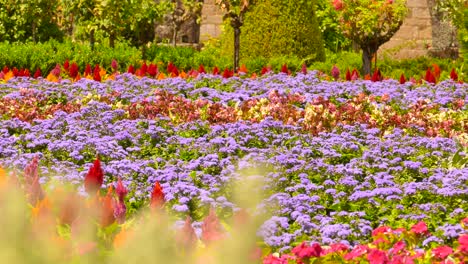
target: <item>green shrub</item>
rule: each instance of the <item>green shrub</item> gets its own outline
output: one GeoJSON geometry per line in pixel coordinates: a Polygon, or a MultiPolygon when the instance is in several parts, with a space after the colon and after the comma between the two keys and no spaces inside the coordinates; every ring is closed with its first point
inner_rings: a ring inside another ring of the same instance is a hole
{"type": "MultiPolygon", "coordinates": [[[[309,61],[324,60],[325,56],[320,30],[319,30],[315,13],[315,0],[303,1],[275,0],[266,0],[262,1],[253,1],[248,12],[246,14],[244,24],[241,28],[240,45],[241,50],[240,53],[241,59],[246,58],[263,57],[268,58],[280,56],[296,56],[309,61]]],[[[232,43],[233,33],[230,27],[225,25],[225,30],[223,36],[223,47],[227,54],[232,54],[232,43]]]]}

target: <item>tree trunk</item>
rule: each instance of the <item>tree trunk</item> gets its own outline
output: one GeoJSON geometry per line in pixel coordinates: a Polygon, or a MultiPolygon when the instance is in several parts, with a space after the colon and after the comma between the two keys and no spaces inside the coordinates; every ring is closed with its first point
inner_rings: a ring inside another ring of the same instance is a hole
{"type": "Polygon", "coordinates": [[[91,30],[90,31],[90,46],[92,51],[94,51],[95,39],[95,30],[93,29],[91,30]]]}
{"type": "Polygon", "coordinates": [[[235,27],[234,30],[234,72],[236,72],[239,66],[239,60],[240,42],[240,36],[241,32],[240,27],[235,27]]]}
{"type": "Polygon", "coordinates": [[[176,47],[177,45],[177,39],[179,28],[177,25],[174,25],[173,28],[173,32],[172,41],[173,47],[176,47]]]}
{"type": "Polygon", "coordinates": [[[361,48],[363,52],[362,54],[363,70],[363,74],[366,75],[368,74],[371,75],[372,65],[372,58],[376,55],[378,48],[379,47],[365,46],[361,48]]]}

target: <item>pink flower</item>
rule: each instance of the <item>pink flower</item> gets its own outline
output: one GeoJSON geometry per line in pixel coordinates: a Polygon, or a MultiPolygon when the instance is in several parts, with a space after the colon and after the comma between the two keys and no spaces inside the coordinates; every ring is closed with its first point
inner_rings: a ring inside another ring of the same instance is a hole
{"type": "Polygon", "coordinates": [[[453,253],[453,249],[451,247],[447,246],[439,246],[439,247],[432,249],[432,253],[435,258],[440,261],[445,260],[447,257],[448,256],[453,253]]]}
{"type": "Polygon", "coordinates": [[[386,254],[386,252],[376,249],[371,249],[371,250],[368,255],[367,258],[368,259],[370,264],[384,264],[388,262],[388,258],[386,254]]]}
{"type": "Polygon", "coordinates": [[[283,257],[277,257],[273,255],[270,254],[264,259],[262,263],[265,264],[288,264],[288,258],[283,257]]]}
{"type": "Polygon", "coordinates": [[[397,242],[393,245],[392,252],[393,254],[397,254],[401,251],[406,247],[406,245],[404,241],[401,240],[397,242]]]}
{"type": "Polygon", "coordinates": [[[343,4],[341,0],[333,0],[333,3],[332,3],[335,9],[335,10],[339,11],[342,10],[343,6],[343,4]]]}
{"type": "Polygon", "coordinates": [[[468,254],[468,234],[462,234],[464,235],[460,235],[458,239],[459,245],[458,250],[464,254],[468,254]]]}
{"type": "Polygon", "coordinates": [[[223,239],[225,236],[222,226],[215,212],[214,208],[210,208],[210,210],[209,214],[203,221],[201,228],[202,229],[201,240],[207,245],[211,244],[216,241],[223,239]]]}
{"type": "Polygon", "coordinates": [[[334,65],[331,71],[331,73],[334,79],[337,80],[339,79],[340,75],[340,71],[336,65],[334,65]]]}
{"type": "Polygon", "coordinates": [[[292,251],[292,253],[296,255],[297,257],[303,259],[301,258],[319,257],[322,251],[322,249],[319,244],[315,243],[313,245],[309,246],[308,247],[304,241],[303,243],[295,247],[292,251]]]}
{"type": "Polygon", "coordinates": [[[411,227],[410,231],[418,235],[424,235],[428,234],[428,229],[426,223],[422,221],[419,222],[411,227]]]}
{"type": "Polygon", "coordinates": [[[367,253],[369,249],[367,246],[368,245],[358,245],[350,252],[344,256],[344,259],[347,260],[352,260],[363,255],[367,253]]]}

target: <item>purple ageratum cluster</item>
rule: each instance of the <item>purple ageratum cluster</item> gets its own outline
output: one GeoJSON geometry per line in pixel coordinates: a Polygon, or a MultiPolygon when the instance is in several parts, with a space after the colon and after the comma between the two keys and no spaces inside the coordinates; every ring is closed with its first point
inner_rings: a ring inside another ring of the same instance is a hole
{"type": "Polygon", "coordinates": [[[210,126],[202,121],[173,126],[166,120],[127,120],[122,110],[113,110],[108,104],[91,103],[79,112],[68,114],[59,111],[50,120],[37,120],[31,124],[15,120],[0,121],[0,166],[23,168],[36,153],[41,157],[40,166],[44,182],[53,177],[82,187],[82,181],[96,155],[101,156],[105,186],[114,182],[120,176],[132,195],[130,203],[148,198],[156,181],[161,182],[169,209],[183,218],[195,206],[197,210],[212,206],[232,210],[238,208],[227,192],[235,180],[241,179],[238,170],[248,167],[257,166],[264,168],[263,200],[258,211],[272,215],[257,232],[269,246],[286,249],[296,240],[305,236],[310,240],[326,244],[337,242],[352,244],[361,242],[377,226],[384,224],[397,226],[430,218],[441,226],[433,234],[440,239],[453,239],[460,230],[458,223],[465,215],[456,212],[466,209],[468,169],[453,167],[447,161],[459,148],[454,140],[447,138],[431,138],[407,135],[398,129],[382,137],[377,129],[370,129],[359,125],[338,127],[335,131],[314,136],[303,133],[300,128],[268,119],[260,123],[239,122],[230,124],[210,126]]]}
{"type": "MultiPolygon", "coordinates": [[[[240,170],[254,166],[263,168],[263,199],[257,211],[270,215],[258,232],[267,245],[285,250],[293,243],[304,238],[324,244],[336,243],[353,244],[363,242],[375,227],[382,225],[407,226],[418,221],[432,219],[432,241],[454,240],[462,231],[458,221],[466,217],[468,188],[468,170],[450,161],[456,153],[466,155],[454,140],[446,138],[429,138],[405,134],[401,129],[395,129],[382,137],[378,129],[358,125],[337,127],[334,131],[313,136],[302,131],[300,127],[286,125],[268,118],[259,123],[242,122],[212,126],[202,121],[173,126],[167,118],[128,120],[123,110],[113,108],[112,104],[154,100],[154,89],[162,89],[193,99],[200,98],[230,104],[254,98],[266,98],[273,89],[279,94],[296,93],[303,95],[306,102],[311,102],[319,96],[343,101],[364,92],[379,96],[388,95],[389,100],[403,108],[424,99],[444,106],[458,98],[468,102],[466,85],[447,81],[435,85],[413,86],[409,83],[401,85],[391,80],[382,82],[358,81],[345,83],[320,81],[314,71],[305,75],[289,76],[284,74],[272,75],[253,80],[237,78],[224,79],[218,76],[202,75],[191,81],[179,78],[156,80],[123,74],[114,81],[100,83],[83,79],[74,83],[65,80],[59,83],[18,78],[0,85],[0,95],[12,98],[21,98],[26,94],[38,97],[62,97],[69,101],[87,101],[89,95],[109,96],[110,104],[87,102],[79,112],[71,113],[57,112],[49,119],[27,123],[16,120],[0,120],[0,166],[23,169],[36,154],[40,157],[41,183],[47,183],[52,178],[77,185],[84,194],[83,179],[97,154],[101,157],[104,174],[104,187],[115,182],[119,176],[131,195],[128,202],[133,203],[148,199],[157,180],[164,190],[167,207],[183,219],[192,210],[204,210],[212,206],[229,210],[238,209],[228,191],[234,182],[241,179],[240,170]]],[[[196,220],[194,226],[201,225],[196,220]]]]}

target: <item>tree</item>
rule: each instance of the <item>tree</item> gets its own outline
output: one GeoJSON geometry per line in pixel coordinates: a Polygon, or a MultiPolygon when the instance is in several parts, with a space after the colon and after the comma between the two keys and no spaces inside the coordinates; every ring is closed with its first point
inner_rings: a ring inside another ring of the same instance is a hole
{"type": "Polygon", "coordinates": [[[244,16],[249,6],[249,0],[216,0],[216,4],[220,6],[225,13],[222,20],[229,20],[230,24],[234,31],[234,71],[237,71],[239,64],[240,36],[241,32],[241,28],[244,23],[244,16]]]}
{"type": "Polygon", "coordinates": [[[75,33],[74,28],[78,26],[80,27],[84,27],[86,34],[89,39],[90,45],[92,50],[94,49],[95,37],[95,33],[99,28],[99,24],[98,17],[96,12],[99,4],[99,0],[61,0],[61,5],[63,9],[63,13],[64,17],[68,17],[68,21],[71,33],[73,39],[75,33]]]}
{"type": "Polygon", "coordinates": [[[339,21],[344,34],[358,45],[359,45],[362,51],[363,69],[363,74],[370,74],[372,66],[372,58],[374,58],[380,46],[389,40],[395,34],[402,24],[407,12],[406,4],[406,0],[334,0],[333,4],[339,15],[339,21]]]}

